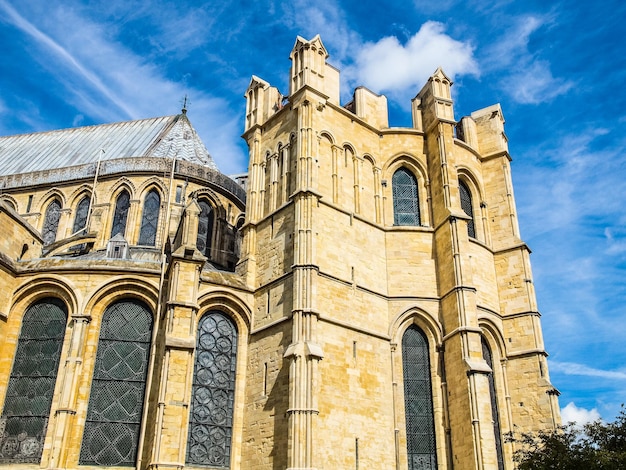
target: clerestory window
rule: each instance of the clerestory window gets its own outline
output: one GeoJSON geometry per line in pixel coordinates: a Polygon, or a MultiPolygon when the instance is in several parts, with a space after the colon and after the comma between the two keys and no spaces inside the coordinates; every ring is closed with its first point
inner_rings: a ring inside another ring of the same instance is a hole
{"type": "Polygon", "coordinates": [[[87,195],[80,200],[77,206],[76,210],[76,214],[74,219],[73,232],[71,233],[75,234],[86,227],[89,212],[90,204],[90,199],[87,195]]]}
{"type": "Polygon", "coordinates": [[[156,242],[156,237],[160,208],[160,197],[158,191],[153,189],[145,196],[139,240],[139,245],[143,245],[154,246],[156,242]]]}
{"type": "Polygon", "coordinates": [[[42,238],[45,246],[46,245],[53,243],[56,239],[61,213],[61,204],[58,199],[54,199],[48,206],[46,210],[42,232],[42,238]]]}
{"type": "Polygon", "coordinates": [[[418,191],[417,181],[413,174],[403,166],[393,174],[392,181],[393,206],[394,212],[394,225],[405,226],[420,226],[420,215],[418,191]]]}
{"type": "Polygon", "coordinates": [[[463,211],[466,215],[470,217],[467,228],[468,230],[468,236],[472,238],[476,238],[476,235],[474,221],[472,199],[471,193],[467,185],[463,181],[459,181],[459,189],[460,193],[461,207],[463,211]]]}
{"type": "Polygon", "coordinates": [[[211,259],[211,245],[213,232],[214,218],[214,211],[211,205],[205,200],[200,200],[198,203],[200,207],[201,211],[199,215],[198,225],[197,244],[198,250],[206,256],[211,259]]]}
{"type": "Polygon", "coordinates": [[[125,236],[126,227],[128,214],[130,207],[130,196],[127,190],[123,190],[118,196],[116,202],[111,233],[111,238],[118,234],[125,236]]]}

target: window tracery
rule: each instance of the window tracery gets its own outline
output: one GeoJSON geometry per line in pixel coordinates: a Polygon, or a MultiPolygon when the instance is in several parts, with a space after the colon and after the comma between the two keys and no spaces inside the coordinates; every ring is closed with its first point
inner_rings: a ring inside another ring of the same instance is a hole
{"type": "Polygon", "coordinates": [[[199,322],[193,381],[186,463],[190,464],[211,466],[211,468],[229,468],[231,451],[237,345],[237,331],[233,322],[220,312],[215,311],[207,314],[199,322]]]}
{"type": "Polygon", "coordinates": [[[106,309],[103,315],[96,357],[79,463],[83,464],[112,466],[116,465],[127,466],[135,466],[143,406],[152,328],[152,315],[144,303],[131,299],[117,302],[106,309]]]}
{"type": "Polygon", "coordinates": [[[65,306],[59,299],[47,298],[39,301],[29,307],[23,317],[16,353],[7,389],[3,411],[0,420],[0,462],[25,463],[40,463],[61,353],[66,324],[67,311],[65,306]]]}
{"type": "Polygon", "coordinates": [[[54,199],[48,206],[46,210],[43,228],[42,229],[42,238],[45,246],[46,245],[53,243],[56,239],[61,212],[61,204],[58,199],[54,199]]]}

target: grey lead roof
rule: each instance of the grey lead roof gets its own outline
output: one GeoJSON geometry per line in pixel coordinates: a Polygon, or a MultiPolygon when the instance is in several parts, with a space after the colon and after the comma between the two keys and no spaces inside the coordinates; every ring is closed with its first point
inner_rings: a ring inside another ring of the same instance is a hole
{"type": "Polygon", "coordinates": [[[100,156],[103,161],[129,157],[150,157],[175,158],[199,164],[218,170],[212,158],[184,113],[178,115],[44,132],[0,137],[0,176],[34,172],[96,162],[100,156]]]}

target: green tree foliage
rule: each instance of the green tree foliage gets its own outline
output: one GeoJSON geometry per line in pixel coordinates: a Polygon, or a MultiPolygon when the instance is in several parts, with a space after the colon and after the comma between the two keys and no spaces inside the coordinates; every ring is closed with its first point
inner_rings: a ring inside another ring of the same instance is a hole
{"type": "Polygon", "coordinates": [[[516,448],[514,459],[519,470],[626,470],[626,411],[623,406],[614,423],[606,423],[598,421],[578,427],[571,423],[554,430],[531,433],[524,433],[518,436],[509,436],[509,441],[514,443],[516,448]]]}

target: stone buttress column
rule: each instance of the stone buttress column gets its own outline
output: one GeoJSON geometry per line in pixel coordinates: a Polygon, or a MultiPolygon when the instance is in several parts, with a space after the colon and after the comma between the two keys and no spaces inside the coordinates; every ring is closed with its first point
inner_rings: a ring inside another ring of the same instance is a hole
{"type": "Polygon", "coordinates": [[[297,186],[294,196],[294,264],[293,269],[294,283],[292,321],[292,341],[284,355],[289,364],[288,450],[288,468],[302,470],[315,468],[313,424],[319,412],[317,407],[316,384],[318,373],[318,362],[324,355],[316,340],[316,326],[318,318],[314,303],[317,268],[315,264],[312,223],[314,209],[317,205],[318,196],[312,191],[313,147],[315,139],[312,128],[312,118],[313,108],[308,101],[304,100],[294,105],[299,107],[298,113],[297,186]]]}
{"type": "Polygon", "coordinates": [[[162,349],[159,385],[154,423],[154,436],[148,461],[148,468],[156,470],[179,470],[184,467],[188,436],[188,426],[194,363],[194,353],[196,342],[196,320],[199,307],[197,301],[200,273],[206,259],[195,246],[200,208],[194,199],[185,210],[182,239],[171,255],[167,275],[166,305],[161,327],[164,331],[162,349]]]}
{"type": "Polygon", "coordinates": [[[430,182],[431,187],[435,251],[437,262],[437,278],[440,300],[441,318],[444,336],[442,350],[447,382],[447,396],[451,435],[451,448],[446,449],[451,455],[454,468],[471,469],[498,469],[488,381],[489,368],[483,358],[476,300],[476,288],[472,276],[469,254],[468,218],[461,208],[454,151],[454,122],[449,80],[439,68],[419,94],[425,132],[430,182]]]}
{"type": "Polygon", "coordinates": [[[85,315],[73,315],[71,319],[72,323],[70,342],[67,357],[59,374],[60,385],[59,396],[59,404],[54,413],[53,421],[50,423],[52,428],[52,439],[47,468],[66,468],[68,464],[67,460],[69,447],[68,443],[75,420],[79,379],[83,362],[84,346],[87,328],[92,317],[85,315]]]}

